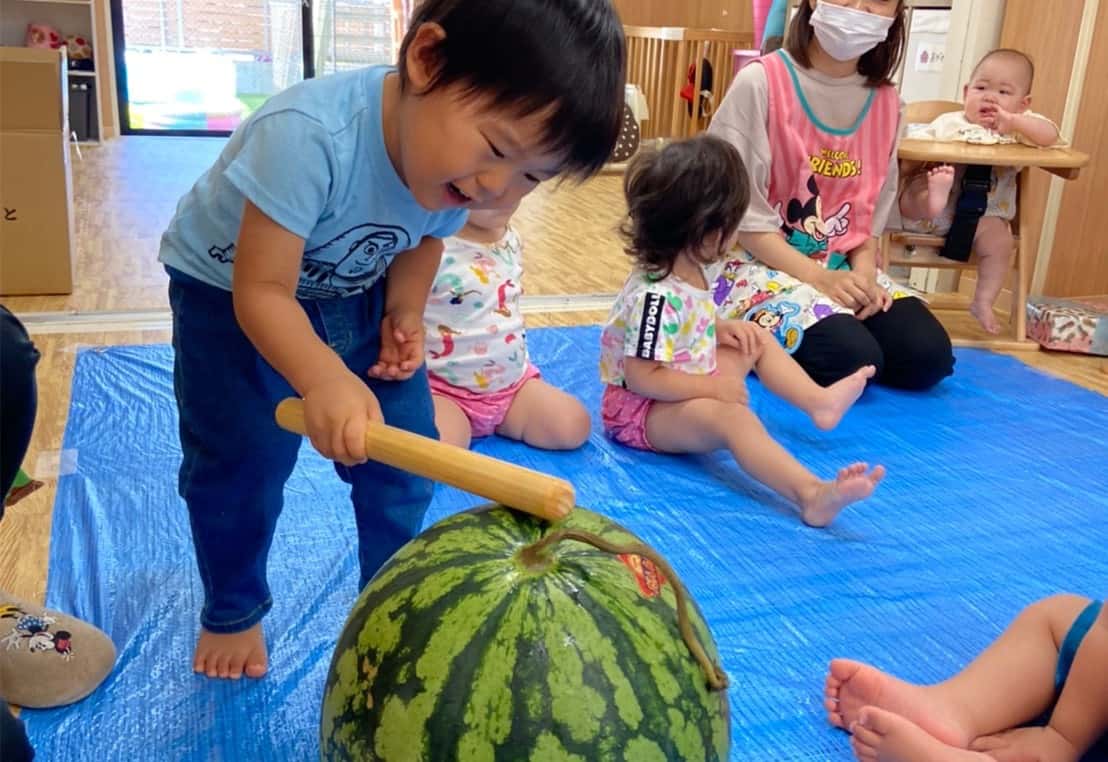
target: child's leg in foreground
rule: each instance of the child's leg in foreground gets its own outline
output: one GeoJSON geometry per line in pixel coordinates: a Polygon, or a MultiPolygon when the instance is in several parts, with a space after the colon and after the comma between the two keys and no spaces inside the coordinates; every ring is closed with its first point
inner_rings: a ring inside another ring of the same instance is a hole
{"type": "Polygon", "coordinates": [[[994,334],[999,333],[1000,327],[993,312],[993,307],[1004,285],[1011,267],[1015,244],[1008,221],[997,217],[981,217],[974,241],[974,250],[978,258],[978,277],[974,297],[969,310],[987,332],[994,334]]]}
{"type": "Polygon", "coordinates": [[[678,402],[657,402],[652,405],[646,421],[647,437],[652,445],[660,451],[674,453],[704,453],[726,448],[747,473],[800,507],[802,521],[812,526],[822,527],[830,523],[845,506],[869,496],[884,475],[884,467],[878,466],[867,472],[866,464],[855,464],[841,470],[834,480],[822,481],[806,469],[771,437],[751,410],[744,405],[703,398],[678,402]]]}
{"type": "Polygon", "coordinates": [[[842,659],[832,660],[825,688],[825,704],[830,724],[855,732],[854,747],[861,760],[937,760],[970,758],[984,760],[984,755],[964,751],[974,739],[1006,730],[1030,721],[1046,710],[1054,699],[1055,675],[1059,649],[1070,627],[1089,601],[1078,596],[1060,595],[1037,602],[1023,611],[1000,637],[959,674],[940,684],[928,686],[912,685],[862,663],[842,659]]]}
{"type": "Polygon", "coordinates": [[[236,324],[230,294],[205,285],[172,283],[169,293],[174,316],[175,388],[180,414],[180,436],[183,455],[178,488],[188,507],[193,541],[206,597],[192,669],[213,678],[261,677],[267,669],[267,653],[260,621],[272,604],[266,577],[266,561],[276,521],[281,509],[284,483],[294,466],[301,438],[279,430],[273,419],[274,402],[280,397],[282,380],[265,364],[236,324]]]}
{"type": "Polygon", "coordinates": [[[835,428],[843,416],[863,393],[867,383],[875,374],[876,368],[871,365],[864,366],[852,374],[826,387],[818,385],[797,362],[774,340],[765,341],[753,357],[745,357],[737,350],[727,347],[719,348],[719,368],[721,373],[745,377],[752,362],[759,379],[768,389],[808,414],[818,429],[827,430],[835,428]]]}
{"type": "Polygon", "coordinates": [[[469,448],[472,438],[472,427],[466,414],[459,405],[448,398],[436,393],[433,398],[435,425],[438,431],[439,437],[442,442],[465,448],[469,448]]]}
{"type": "Polygon", "coordinates": [[[1108,731],[1108,682],[1105,678],[1108,673],[1108,608],[1102,608],[1098,618],[1087,634],[1074,660],[1069,677],[1050,719],[1049,728],[1067,740],[1078,754],[1084,753],[1108,731]]]}
{"type": "MultiPolygon", "coordinates": [[[[370,378],[366,371],[378,361],[387,279],[382,279],[359,298],[336,299],[311,304],[309,313],[318,335],[351,337],[345,345],[332,345],[349,369],[364,380],[377,398],[386,424],[437,440],[435,413],[426,368],[422,365],[408,380],[389,381],[370,378]]],[[[335,462],[335,469],[342,480],[350,485],[359,541],[360,590],[396,551],[419,533],[434,488],[430,481],[371,460],[352,468],[335,462]]]]}
{"type": "Polygon", "coordinates": [[[1001,762],[1030,758],[1047,762],[1075,762],[1092,749],[1108,730],[1108,682],[1104,679],[1108,671],[1108,608],[1101,606],[1099,614],[1080,642],[1047,727],[1021,728],[993,736],[981,738],[974,742],[973,748],[986,752],[1001,762]]]}
{"type": "Polygon", "coordinates": [[[501,436],[524,442],[533,447],[551,450],[569,450],[579,448],[588,437],[590,428],[589,414],[578,399],[538,378],[531,378],[519,389],[504,420],[495,432],[501,436]]]}

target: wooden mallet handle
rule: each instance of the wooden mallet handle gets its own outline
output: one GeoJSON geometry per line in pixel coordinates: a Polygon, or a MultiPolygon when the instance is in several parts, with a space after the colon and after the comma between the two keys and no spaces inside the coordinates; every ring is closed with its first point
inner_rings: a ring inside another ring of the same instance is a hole
{"type": "MultiPolygon", "coordinates": [[[[381,463],[447,484],[552,522],[565,517],[575,505],[574,487],[567,481],[406,431],[383,423],[371,421],[367,423],[366,444],[368,457],[381,463]]],[[[291,432],[306,435],[303,401],[290,397],[279,403],[276,410],[277,424],[291,432]]]]}

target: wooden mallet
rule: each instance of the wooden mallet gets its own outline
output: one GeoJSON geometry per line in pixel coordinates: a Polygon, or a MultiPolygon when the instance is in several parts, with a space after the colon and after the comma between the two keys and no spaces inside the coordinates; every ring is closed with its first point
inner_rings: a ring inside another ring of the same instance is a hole
{"type": "MultiPolygon", "coordinates": [[[[567,481],[378,422],[368,421],[365,438],[368,457],[381,463],[452,486],[552,522],[558,521],[568,515],[575,505],[574,487],[567,481]]],[[[289,398],[279,403],[276,410],[276,421],[283,429],[302,435],[307,434],[303,403],[301,399],[289,398]]]]}

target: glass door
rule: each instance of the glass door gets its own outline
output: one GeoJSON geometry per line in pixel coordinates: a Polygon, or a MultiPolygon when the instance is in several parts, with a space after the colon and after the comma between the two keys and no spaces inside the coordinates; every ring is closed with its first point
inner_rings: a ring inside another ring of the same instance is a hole
{"type": "Polygon", "coordinates": [[[122,132],[126,134],[227,135],[270,96],[307,77],[394,61],[398,39],[410,10],[412,0],[111,0],[122,132]]]}

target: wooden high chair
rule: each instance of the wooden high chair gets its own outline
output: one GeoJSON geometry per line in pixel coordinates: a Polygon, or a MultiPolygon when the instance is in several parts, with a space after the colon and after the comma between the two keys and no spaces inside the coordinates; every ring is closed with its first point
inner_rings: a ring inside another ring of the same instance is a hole
{"type": "MultiPolygon", "coordinates": [[[[1021,145],[985,145],[906,138],[899,143],[898,158],[903,161],[953,164],[1021,167],[1018,182],[1015,228],[1016,255],[1013,260],[1016,282],[1012,292],[1009,321],[1011,336],[988,339],[953,339],[954,345],[1007,350],[1037,350],[1040,346],[1026,338],[1026,308],[1029,273],[1028,247],[1036,243],[1027,240],[1028,230],[1024,201],[1028,196],[1028,179],[1032,168],[1037,167],[1067,180],[1075,179],[1090,159],[1086,154],[1067,148],[1037,148],[1021,145]]],[[[902,231],[887,231],[882,242],[883,260],[886,267],[896,265],[917,268],[949,269],[958,271],[976,268],[976,254],[965,263],[939,256],[945,240],[943,236],[919,234],[902,231]]],[[[942,114],[963,109],[963,104],[947,101],[923,101],[907,104],[905,114],[906,123],[929,123],[942,114]]],[[[930,305],[937,309],[968,309],[969,298],[957,293],[926,294],[930,305]]]]}

